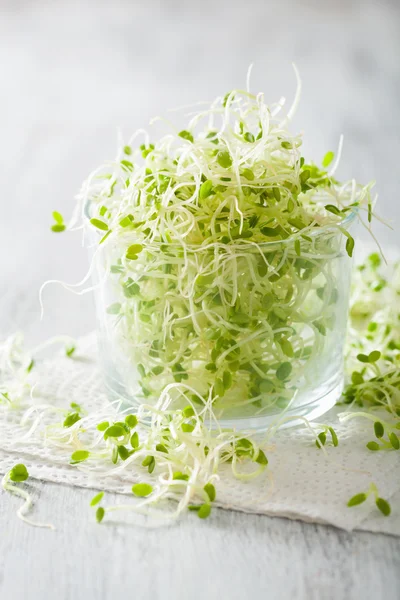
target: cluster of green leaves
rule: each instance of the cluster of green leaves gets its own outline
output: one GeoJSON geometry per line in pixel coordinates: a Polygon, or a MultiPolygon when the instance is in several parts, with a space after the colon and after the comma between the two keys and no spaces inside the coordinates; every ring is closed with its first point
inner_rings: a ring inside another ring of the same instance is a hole
{"type": "MultiPolygon", "coordinates": [[[[112,463],[116,464],[119,460],[124,461],[137,451],[140,445],[139,436],[135,429],[138,424],[138,420],[136,415],[130,414],[126,416],[124,421],[116,421],[110,424],[107,420],[97,424],[97,430],[103,433],[103,439],[110,451],[112,463]]],[[[76,450],[71,457],[71,464],[75,464],[80,463],[86,460],[90,457],[90,452],[86,450],[76,450]]]]}
{"type": "Polygon", "coordinates": [[[400,263],[394,263],[390,268],[383,265],[379,254],[373,253],[355,270],[351,303],[348,351],[346,362],[349,378],[343,397],[343,402],[359,408],[367,409],[371,413],[360,413],[373,421],[374,433],[377,440],[368,442],[367,447],[370,451],[387,450],[398,450],[400,446],[399,434],[400,426],[400,314],[398,301],[400,290],[400,263]],[[387,412],[387,420],[373,415],[379,408],[387,412]]]}

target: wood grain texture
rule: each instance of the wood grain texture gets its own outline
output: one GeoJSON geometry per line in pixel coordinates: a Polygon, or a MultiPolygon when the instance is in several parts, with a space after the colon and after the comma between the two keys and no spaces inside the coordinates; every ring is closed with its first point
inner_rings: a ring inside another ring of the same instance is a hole
{"type": "MultiPolygon", "coordinates": [[[[52,209],[68,215],[81,181],[99,161],[113,156],[117,124],[128,135],[167,106],[181,105],[220,94],[243,83],[248,64],[255,60],[254,89],[264,89],[271,101],[295,92],[290,63],[294,59],[303,74],[303,99],[295,125],[306,131],[306,154],[317,157],[336,146],[339,134],[344,132],[346,141],[340,177],[377,178],[382,201],[380,213],[399,225],[398,174],[400,102],[400,7],[396,1],[338,1],[334,3],[287,0],[281,2],[206,0],[200,3],[114,0],[38,2],[4,0],[0,4],[0,77],[4,88],[0,98],[0,182],[0,331],[7,333],[21,327],[31,343],[62,332],[80,336],[94,328],[91,296],[74,297],[53,285],[45,291],[46,320],[39,322],[38,288],[45,279],[57,277],[73,282],[85,274],[86,254],[79,246],[79,234],[56,238],[49,230],[52,209]]],[[[157,600],[238,599],[354,599],[395,600],[400,597],[400,541],[387,535],[360,533],[350,534],[327,527],[218,510],[204,523],[193,514],[168,529],[152,530],[106,522],[98,527],[89,506],[91,491],[32,481],[35,504],[34,517],[55,523],[57,532],[34,529],[19,522],[15,515],[19,500],[0,493],[0,600],[110,600],[119,596],[157,600]]],[[[396,242],[398,235],[377,227],[381,239],[396,242]]]]}
{"type": "Polygon", "coordinates": [[[369,598],[384,600],[400,598],[400,541],[385,535],[361,533],[350,534],[328,527],[219,510],[207,521],[200,521],[193,513],[176,525],[161,529],[142,529],[106,521],[100,526],[95,523],[93,511],[88,505],[93,492],[59,485],[32,482],[37,500],[35,518],[50,521],[58,528],[56,532],[31,528],[18,521],[13,513],[20,501],[1,496],[0,526],[2,533],[0,544],[0,597],[15,600],[57,600],[86,599],[105,600],[130,595],[135,598],[170,599],[181,600],[207,598],[211,600],[254,598],[292,599],[369,598]]]}

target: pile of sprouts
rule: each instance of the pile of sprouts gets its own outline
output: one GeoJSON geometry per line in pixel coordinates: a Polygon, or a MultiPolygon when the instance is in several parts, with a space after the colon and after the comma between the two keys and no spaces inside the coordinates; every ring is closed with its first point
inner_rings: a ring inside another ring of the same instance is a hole
{"type": "MultiPolygon", "coordinates": [[[[202,111],[190,115],[183,131],[168,123],[169,133],[157,140],[141,129],[126,144],[122,143],[115,160],[100,167],[86,180],[71,229],[82,219],[92,248],[96,295],[107,384],[118,396],[122,394],[131,404],[155,404],[166,389],[177,407],[184,408],[188,396],[201,407],[211,401],[217,418],[278,413],[292,402],[299,388],[308,396],[312,385],[315,389],[330,376],[318,366],[324,357],[332,372],[340,370],[348,286],[339,284],[355,243],[348,227],[365,212],[368,223],[372,215],[371,184],[362,187],[353,180],[340,184],[334,176],[340,156],[328,151],[319,167],[302,156],[302,134],[292,135],[288,128],[299,99],[300,83],[292,108],[281,118],[282,102],[268,106],[263,95],[237,89],[215,100],[202,111]]],[[[54,232],[66,229],[61,214],[54,213],[54,232]]]]}
{"type": "MultiPolygon", "coordinates": [[[[286,414],[300,390],[309,395],[310,373],[314,388],[323,383],[328,373],[317,366],[324,356],[334,373],[340,369],[347,303],[346,288],[340,280],[353,253],[354,241],[349,229],[356,218],[369,230],[374,202],[370,192],[373,184],[341,183],[334,177],[341,153],[328,152],[318,166],[301,155],[302,135],[292,135],[288,129],[300,96],[300,83],[292,106],[282,118],[283,100],[268,107],[262,94],[252,95],[249,90],[235,90],[214,101],[202,111],[191,115],[183,131],[168,123],[169,133],[157,141],[141,130],[119,148],[117,158],[96,170],[83,186],[73,220],[67,226],[61,214],[54,211],[53,232],[83,227],[93,255],[89,275],[94,273],[100,326],[100,343],[107,383],[118,397],[104,414],[87,414],[82,406],[73,404],[62,414],[53,406],[25,406],[35,359],[22,353],[19,338],[12,338],[2,346],[0,372],[9,374],[0,384],[0,400],[9,408],[26,407],[22,422],[30,434],[41,432],[49,445],[68,451],[70,464],[94,474],[132,473],[134,504],[104,507],[102,491],[92,499],[98,522],[110,511],[128,509],[165,519],[175,518],[185,509],[195,510],[200,518],[208,517],[217,498],[218,482],[225,468],[230,468],[237,479],[248,480],[268,472],[268,445],[279,427],[295,417],[286,414]],[[257,415],[268,413],[277,415],[261,438],[222,427],[221,420],[227,415],[257,415]],[[163,501],[176,500],[167,513],[163,501]],[[41,416],[53,414],[51,427],[41,416]]],[[[348,383],[342,401],[347,411],[342,418],[365,417],[372,420],[376,440],[368,444],[368,451],[399,450],[400,397],[398,288],[400,268],[396,264],[393,277],[384,276],[376,253],[356,271],[347,354],[348,383]]],[[[302,417],[320,451],[330,440],[335,448],[339,437],[329,424],[318,430],[302,417]]],[[[390,507],[373,486],[349,500],[349,507],[362,503],[372,493],[382,514],[389,515],[390,507]]],[[[11,481],[23,481],[28,475],[23,465],[17,465],[4,477],[3,486],[13,492],[11,481]]],[[[75,347],[70,345],[65,352],[73,360],[75,347]]]]}
{"type": "Polygon", "coordinates": [[[352,297],[348,333],[346,365],[349,380],[341,401],[357,411],[347,411],[342,420],[362,417],[370,420],[373,424],[374,439],[367,443],[367,447],[370,451],[389,450],[399,450],[400,408],[400,261],[387,266],[382,265],[380,254],[374,253],[369,256],[367,261],[356,268],[354,272],[352,287],[352,297]]]}

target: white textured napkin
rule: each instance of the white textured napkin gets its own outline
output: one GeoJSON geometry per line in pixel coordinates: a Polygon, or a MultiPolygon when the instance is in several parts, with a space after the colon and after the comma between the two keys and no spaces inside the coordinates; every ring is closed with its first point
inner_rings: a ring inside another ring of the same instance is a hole
{"type": "MultiPolygon", "coordinates": [[[[337,408],[321,418],[321,422],[333,426],[339,437],[339,447],[326,446],[326,454],[318,449],[310,432],[305,429],[287,429],[278,433],[266,452],[269,460],[269,471],[249,483],[235,480],[228,467],[221,472],[221,480],[218,484],[218,506],[247,512],[281,516],[311,522],[330,524],[348,530],[359,529],[400,535],[400,454],[395,451],[370,452],[365,444],[373,438],[371,422],[363,419],[355,419],[345,423],[339,423],[337,408]],[[345,504],[355,494],[367,490],[371,482],[375,483],[381,496],[391,502],[392,514],[385,518],[377,509],[372,497],[360,506],[349,508],[345,504]]],[[[45,447],[41,433],[35,432],[24,441],[14,442],[27,431],[20,426],[22,411],[0,409],[0,471],[4,473],[17,462],[24,462],[33,478],[78,486],[107,490],[120,493],[130,493],[132,484],[141,475],[133,471],[108,475],[90,475],[70,465],[70,450],[45,447]]],[[[33,396],[35,404],[45,403],[67,409],[72,401],[81,404],[89,413],[105,407],[108,402],[97,365],[92,336],[79,342],[79,355],[73,360],[62,356],[36,364],[34,377],[37,382],[33,396]]]]}

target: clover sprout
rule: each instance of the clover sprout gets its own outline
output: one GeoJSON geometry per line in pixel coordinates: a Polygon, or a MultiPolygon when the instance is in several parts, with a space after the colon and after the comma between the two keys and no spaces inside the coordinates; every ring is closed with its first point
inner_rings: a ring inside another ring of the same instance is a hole
{"type": "Polygon", "coordinates": [[[1,483],[3,489],[11,493],[24,499],[25,501],[23,505],[17,510],[17,516],[23,521],[33,526],[42,528],[55,529],[53,525],[49,524],[35,522],[29,519],[25,516],[32,506],[32,497],[27,490],[13,484],[24,482],[30,477],[28,471],[25,465],[20,462],[12,467],[4,476],[1,483]]]}
{"type": "Polygon", "coordinates": [[[65,230],[66,228],[63,217],[59,212],[55,211],[54,210],[53,215],[54,223],[51,228],[52,232],[61,232],[65,230]]]}
{"type": "Polygon", "coordinates": [[[367,492],[358,493],[349,500],[347,504],[348,507],[351,507],[359,505],[366,501],[368,497],[372,494],[375,498],[375,503],[377,507],[384,516],[389,516],[391,512],[391,507],[388,501],[380,497],[379,496],[378,490],[375,484],[371,483],[370,487],[367,492]]]}

